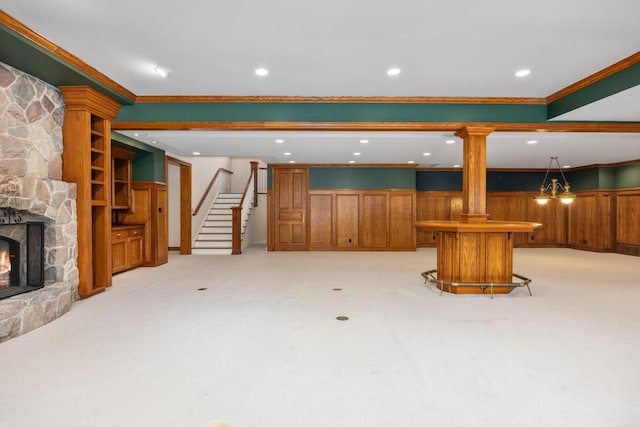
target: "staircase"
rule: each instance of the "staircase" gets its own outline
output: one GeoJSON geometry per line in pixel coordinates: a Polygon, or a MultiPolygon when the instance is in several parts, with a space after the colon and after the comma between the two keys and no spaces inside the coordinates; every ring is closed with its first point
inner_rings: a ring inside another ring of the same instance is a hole
{"type": "MultiPolygon", "coordinates": [[[[192,254],[232,254],[232,206],[238,206],[242,198],[242,194],[228,193],[220,193],[217,197],[206,216],[194,243],[192,250],[192,254]]],[[[243,210],[242,219],[242,231],[241,238],[244,239],[245,232],[247,225],[250,212],[243,210]]]]}

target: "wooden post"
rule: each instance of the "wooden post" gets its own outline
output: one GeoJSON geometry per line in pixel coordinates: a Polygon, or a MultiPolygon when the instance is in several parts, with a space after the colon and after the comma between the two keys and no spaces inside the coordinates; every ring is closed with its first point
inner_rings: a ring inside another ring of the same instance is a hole
{"type": "Polygon", "coordinates": [[[256,207],[258,206],[258,162],[256,161],[252,161],[250,162],[251,166],[251,174],[253,175],[254,193],[254,197],[253,206],[256,207]]]}
{"type": "Polygon", "coordinates": [[[232,255],[237,255],[242,253],[241,249],[241,239],[242,227],[241,223],[242,211],[242,206],[231,206],[232,212],[232,255]]]}
{"type": "Polygon", "coordinates": [[[486,138],[493,130],[492,128],[480,127],[464,127],[456,132],[455,135],[463,139],[463,211],[460,215],[460,222],[469,223],[479,223],[486,222],[489,216],[486,210],[486,138]]]}

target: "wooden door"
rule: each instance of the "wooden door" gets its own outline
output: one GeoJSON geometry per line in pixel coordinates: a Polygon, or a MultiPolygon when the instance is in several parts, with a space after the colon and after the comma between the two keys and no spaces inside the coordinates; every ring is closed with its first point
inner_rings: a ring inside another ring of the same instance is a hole
{"type": "Polygon", "coordinates": [[[302,168],[274,168],[273,190],[274,194],[274,241],[276,251],[287,251],[306,250],[307,238],[306,216],[308,185],[308,169],[302,168]]]}

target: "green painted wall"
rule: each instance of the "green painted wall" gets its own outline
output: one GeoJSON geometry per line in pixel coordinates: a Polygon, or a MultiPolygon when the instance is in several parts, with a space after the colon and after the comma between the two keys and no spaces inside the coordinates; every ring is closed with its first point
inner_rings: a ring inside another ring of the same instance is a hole
{"type": "MultiPolygon", "coordinates": [[[[416,170],[412,168],[376,168],[332,167],[311,167],[309,173],[309,189],[415,189],[419,191],[462,191],[462,171],[442,171],[416,170]]],[[[572,191],[640,188],[640,164],[618,167],[597,167],[569,172],[565,174],[572,191]]],[[[527,172],[507,171],[487,171],[487,191],[527,191],[537,193],[545,175],[544,171],[527,172]]],[[[562,175],[556,171],[551,171],[547,179],[547,185],[553,177],[562,183],[562,175]]],[[[267,179],[267,188],[272,189],[272,169],[268,166],[267,179]]]]}
{"type": "Polygon", "coordinates": [[[55,55],[0,24],[0,61],[49,83],[54,86],[88,86],[108,96],[122,104],[131,104],[130,100],[107,87],[89,75],[65,62],[55,55]]]}
{"type": "Polygon", "coordinates": [[[415,189],[416,183],[416,170],[412,168],[401,167],[397,168],[353,167],[311,167],[309,170],[309,189],[364,189],[415,189]]]}
{"type": "Polygon", "coordinates": [[[599,189],[599,172],[598,168],[591,168],[587,169],[584,169],[572,171],[569,171],[565,174],[569,183],[571,187],[571,191],[581,191],[599,189]]]}
{"type": "Polygon", "coordinates": [[[558,100],[553,102],[548,105],[548,118],[550,119],[578,108],[640,84],[640,62],[594,83],[593,83],[558,100]]]}
{"type": "Polygon", "coordinates": [[[305,122],[492,122],[538,123],[546,121],[546,105],[509,104],[431,104],[409,103],[322,103],[142,103],[124,106],[115,120],[119,122],[155,121],[178,122],[184,121],[197,122],[271,122],[276,121],[305,122]]]}
{"type": "Polygon", "coordinates": [[[616,172],[616,168],[604,167],[598,169],[598,189],[612,189],[616,188],[615,184],[616,172]]]}
{"type": "Polygon", "coordinates": [[[640,165],[629,165],[615,168],[615,177],[614,181],[615,185],[613,188],[619,189],[632,188],[640,188],[640,165]]]}
{"type": "Polygon", "coordinates": [[[132,181],[145,181],[166,182],[165,177],[165,151],[150,146],[116,132],[112,132],[112,140],[121,146],[130,149],[136,153],[132,160],[132,181]]]}

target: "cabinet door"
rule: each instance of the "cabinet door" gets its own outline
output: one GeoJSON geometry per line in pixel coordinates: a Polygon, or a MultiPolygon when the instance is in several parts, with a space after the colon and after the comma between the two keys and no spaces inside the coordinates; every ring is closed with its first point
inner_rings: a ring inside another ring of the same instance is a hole
{"type": "Polygon", "coordinates": [[[127,269],[127,244],[126,240],[112,241],[112,272],[114,273],[122,271],[127,269]]]}
{"type": "Polygon", "coordinates": [[[128,251],[127,255],[129,268],[137,267],[142,265],[144,261],[144,253],[143,238],[141,234],[139,237],[130,237],[128,241],[128,251]]]}
{"type": "Polygon", "coordinates": [[[359,226],[358,222],[359,210],[359,194],[338,194],[336,197],[336,246],[340,248],[345,248],[358,247],[359,243],[359,226]]]}

